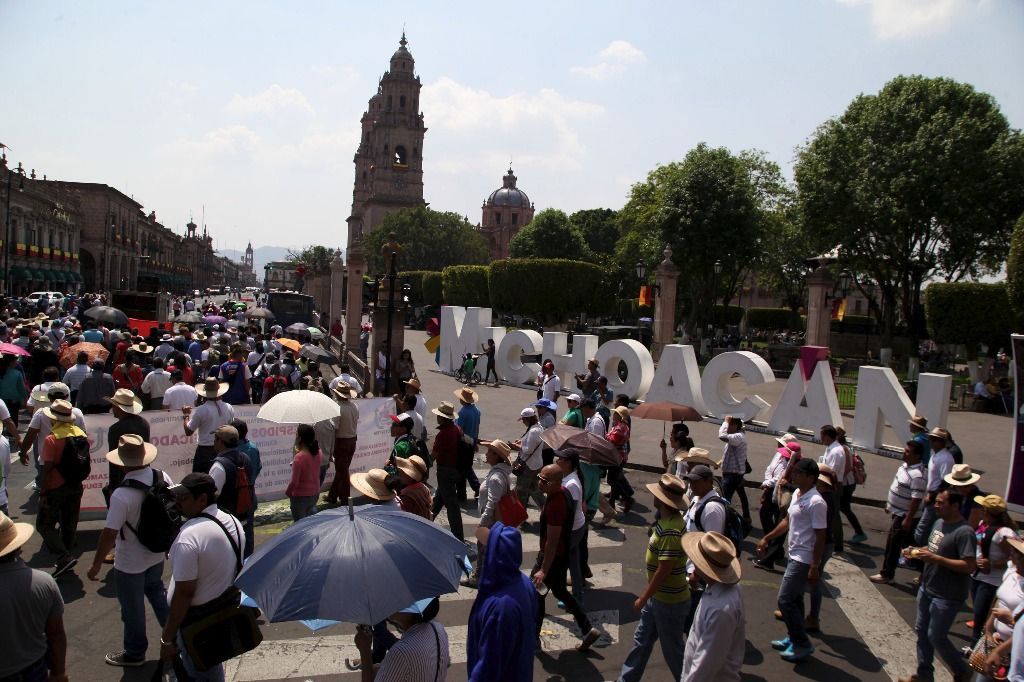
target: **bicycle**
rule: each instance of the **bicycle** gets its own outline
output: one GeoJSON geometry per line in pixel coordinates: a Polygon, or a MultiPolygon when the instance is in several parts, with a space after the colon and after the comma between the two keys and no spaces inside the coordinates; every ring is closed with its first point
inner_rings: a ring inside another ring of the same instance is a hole
{"type": "Polygon", "coordinates": [[[482,378],[480,374],[476,369],[477,359],[480,355],[474,355],[471,353],[466,353],[463,357],[463,364],[455,373],[456,380],[471,386],[475,383],[482,383],[482,378]]]}

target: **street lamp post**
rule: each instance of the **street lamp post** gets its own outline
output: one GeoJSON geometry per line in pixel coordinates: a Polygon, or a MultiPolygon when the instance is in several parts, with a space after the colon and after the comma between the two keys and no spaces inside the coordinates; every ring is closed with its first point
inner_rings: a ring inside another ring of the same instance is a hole
{"type": "Polygon", "coordinates": [[[388,283],[387,317],[385,347],[385,361],[383,370],[384,382],[384,395],[388,395],[390,390],[393,319],[395,311],[395,285],[397,278],[397,258],[401,248],[396,239],[395,233],[389,233],[387,242],[382,246],[382,255],[388,259],[388,271],[386,276],[388,283]]]}
{"type": "MultiPolygon", "coordinates": [[[[15,174],[19,175],[18,191],[24,191],[24,181],[26,174],[21,162],[19,162],[17,169],[7,169],[6,186],[6,193],[7,201],[5,223],[4,252],[3,259],[5,296],[10,297],[12,284],[9,262],[9,253],[11,249],[11,215],[12,193],[12,179],[15,174]]],[[[6,167],[6,157],[4,153],[1,165],[6,167]]]]}
{"type": "MultiPolygon", "coordinates": [[[[638,260],[635,265],[636,272],[640,287],[644,286],[647,267],[644,261],[638,260]]],[[[639,312],[639,305],[638,307],[638,314],[637,325],[638,341],[642,342],[642,331],[639,312]]]]}
{"type": "Polygon", "coordinates": [[[723,267],[720,260],[715,260],[713,267],[714,272],[713,285],[713,293],[711,317],[711,321],[712,335],[714,335],[717,315],[716,314],[716,310],[718,295],[718,289],[720,276],[722,272],[723,267]]]}

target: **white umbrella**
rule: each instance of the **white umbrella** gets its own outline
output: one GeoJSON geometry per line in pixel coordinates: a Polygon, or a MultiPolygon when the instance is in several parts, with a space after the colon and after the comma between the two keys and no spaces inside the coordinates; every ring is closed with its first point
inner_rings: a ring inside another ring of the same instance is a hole
{"type": "Polygon", "coordinates": [[[294,390],[276,394],[260,408],[257,418],[277,423],[313,424],[340,416],[340,407],[335,401],[320,392],[305,390],[294,390]]]}

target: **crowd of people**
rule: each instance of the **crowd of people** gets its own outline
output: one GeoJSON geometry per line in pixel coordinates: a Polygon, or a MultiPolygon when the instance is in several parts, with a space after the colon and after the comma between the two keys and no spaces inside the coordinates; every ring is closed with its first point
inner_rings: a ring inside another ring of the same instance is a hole
{"type": "MultiPolygon", "coordinates": [[[[78,512],[89,467],[86,414],[108,411],[116,418],[107,435],[106,520],[86,575],[97,581],[109,563],[123,624],[123,647],[104,657],[110,666],[141,666],[147,661],[146,602],[161,627],[160,659],[175,661],[195,680],[223,680],[222,665],[199,669],[181,633],[227,591],[254,547],[255,484],[261,472],[260,454],[232,406],[267,399],[280,390],[319,390],[336,400],[340,416],[325,422],[297,426],[288,499],[296,522],[326,506],[367,503],[392,506],[433,521],[441,517],[455,537],[476,548],[474,565],[461,584],[478,591],[469,617],[466,651],[469,680],[531,680],[549,595],[576,621],[580,652],[595,646],[604,633],[584,610],[592,589],[588,542],[592,533],[631,512],[637,492],[627,479],[631,418],[628,396],[613,396],[594,359],[565,391],[550,361],[542,361],[537,398],[521,408],[522,437],[509,440],[484,438],[478,392],[467,385],[446,400],[428,401],[414,367],[406,367],[391,419],[392,449],[376,469],[349,474],[357,444],[358,400],[368,394],[346,365],[328,382],[313,362],[302,362],[280,329],[233,325],[197,331],[182,327],[150,339],[78,318],[83,302],[3,327],[0,340],[27,348],[29,355],[4,355],[0,391],[17,383],[24,393],[2,395],[0,453],[9,468],[12,444],[25,466],[36,460],[38,510],[34,526],[9,520],[5,473],[0,493],[0,639],[13,645],[0,665],[0,680],[67,679],[63,605],[56,581],[76,567],[78,512]],[[162,470],[143,410],[180,411],[182,434],[198,437],[191,472],[176,483],[162,470]],[[586,449],[550,447],[543,435],[558,424],[576,426],[611,443],[619,462],[594,466],[586,449]],[[108,348],[106,360],[83,358],[61,373],[58,350],[86,340],[108,348]],[[30,569],[18,556],[35,529],[54,565],[51,573],[30,569]],[[152,499],[173,500],[185,523],[163,534],[153,519],[152,499]],[[538,534],[540,550],[530,565],[523,566],[523,534],[538,534]],[[479,525],[468,538],[461,517],[474,497],[479,525]],[[488,467],[481,481],[473,467],[481,454],[488,467]],[[325,491],[325,474],[333,462],[335,478],[325,491]],[[163,584],[165,561],[170,561],[171,584],[163,584]]],[[[682,422],[660,443],[664,473],[645,488],[654,512],[643,562],[648,583],[632,604],[639,619],[618,679],[642,680],[656,641],[673,680],[739,681],[747,639],[740,556],[753,525],[745,478],[751,474],[744,422],[727,416],[714,447],[698,447],[682,422]]],[[[971,597],[975,638],[992,641],[979,662],[984,678],[1024,680],[1024,634],[1014,631],[1024,603],[1024,545],[1001,497],[986,494],[949,432],[916,417],[887,501],[892,520],[878,583],[893,582],[899,569],[918,571],[917,670],[905,680],[932,680],[936,650],[957,680],[968,679],[968,652],[957,651],[947,636],[957,613],[971,597]]],[[[816,446],[784,433],[762,477],[759,514],[762,533],[750,566],[771,571],[784,564],[776,614],[786,634],[769,643],[785,661],[800,662],[815,653],[808,633],[821,629],[822,576],[830,557],[867,538],[850,503],[865,467],[839,427],[823,425],[816,446]],[[844,517],[854,534],[844,538],[844,517]]],[[[450,661],[448,634],[436,618],[442,606],[435,600],[359,630],[354,639],[361,658],[350,665],[366,680],[444,681],[450,661]]]]}

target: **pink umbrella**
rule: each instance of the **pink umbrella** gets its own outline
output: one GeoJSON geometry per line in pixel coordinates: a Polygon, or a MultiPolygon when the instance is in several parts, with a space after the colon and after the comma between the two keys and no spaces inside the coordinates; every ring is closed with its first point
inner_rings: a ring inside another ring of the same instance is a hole
{"type": "Polygon", "coordinates": [[[31,356],[28,351],[21,347],[11,343],[0,343],[0,353],[5,354],[10,354],[22,356],[31,356]]]}

